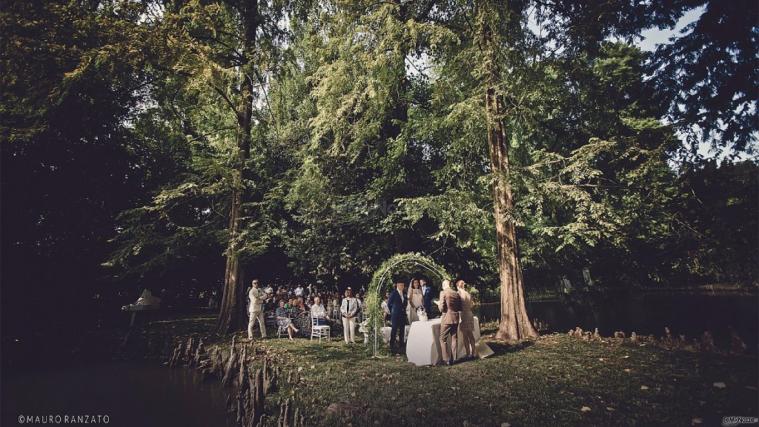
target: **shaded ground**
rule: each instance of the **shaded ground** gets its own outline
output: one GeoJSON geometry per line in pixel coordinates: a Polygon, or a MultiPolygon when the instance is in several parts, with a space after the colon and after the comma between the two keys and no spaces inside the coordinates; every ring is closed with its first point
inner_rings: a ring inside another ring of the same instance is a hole
{"type": "MultiPolygon", "coordinates": [[[[273,338],[254,342],[259,352],[277,358],[286,369],[300,372],[298,384],[284,386],[269,398],[267,406],[274,413],[279,399],[294,395],[300,408],[308,415],[308,425],[504,425],[689,425],[700,422],[704,425],[721,425],[722,416],[757,416],[758,385],[756,356],[743,357],[673,351],[637,345],[586,342],[556,333],[516,347],[489,341],[496,354],[489,358],[448,367],[415,367],[400,357],[371,358],[364,344],[346,345],[336,339],[329,343],[299,339],[294,342],[273,338]]],[[[183,318],[151,323],[131,347],[161,347],[174,336],[197,334],[206,336],[206,341],[227,347],[231,337],[216,340],[209,334],[215,319],[207,316],[183,318]]],[[[484,324],[483,335],[493,334],[495,324],[484,324]]]]}

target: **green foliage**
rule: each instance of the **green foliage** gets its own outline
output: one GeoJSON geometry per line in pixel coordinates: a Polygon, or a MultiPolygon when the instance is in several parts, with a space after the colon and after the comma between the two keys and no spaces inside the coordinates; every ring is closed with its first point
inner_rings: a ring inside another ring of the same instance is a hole
{"type": "Polygon", "coordinates": [[[239,17],[252,2],[194,0],[174,2],[11,2],[0,11],[3,40],[0,128],[2,155],[4,281],[15,283],[17,299],[36,283],[83,275],[79,289],[85,300],[115,277],[121,286],[215,286],[222,276],[223,256],[234,250],[251,273],[264,279],[293,278],[339,284],[367,283],[378,266],[395,253],[425,253],[483,290],[497,281],[490,166],[483,103],[485,71],[495,69],[494,88],[507,107],[499,118],[506,123],[515,209],[506,216],[516,222],[528,290],[553,287],[557,277],[588,266],[601,285],[618,286],[755,280],[755,162],[675,163],[684,146],[674,134],[698,124],[723,153],[751,151],[756,124],[755,100],[747,98],[756,85],[756,7],[739,2],[578,2],[288,1],[258,2],[261,19],[254,55],[239,42],[246,27],[239,17]],[[649,56],[628,43],[645,27],[669,27],[691,6],[705,4],[704,14],[681,36],[649,56]],[[241,230],[231,243],[228,231],[231,191],[242,191],[241,230]],[[252,128],[240,131],[240,113],[246,104],[240,82],[254,82],[252,128]],[[500,49],[482,51],[476,29],[488,23],[500,49]],[[250,157],[240,166],[240,141],[250,142],[250,157]]]}
{"type": "Polygon", "coordinates": [[[759,118],[756,89],[759,84],[759,4],[752,0],[720,1],[703,1],[684,1],[688,8],[700,7],[704,9],[696,21],[690,24],[668,43],[658,46],[649,66],[656,79],[659,89],[671,99],[667,118],[689,137],[689,155],[695,155],[700,142],[709,142],[713,150],[736,154],[742,153],[756,154],[757,144],[757,125],[759,118]]]}

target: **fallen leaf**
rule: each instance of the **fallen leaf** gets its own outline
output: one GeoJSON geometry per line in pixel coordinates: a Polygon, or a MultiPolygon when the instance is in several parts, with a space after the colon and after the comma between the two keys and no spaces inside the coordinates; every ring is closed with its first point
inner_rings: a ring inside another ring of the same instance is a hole
{"type": "Polygon", "coordinates": [[[608,407],[607,405],[606,410],[612,412],[616,410],[612,407],[608,407]]]}
{"type": "Polygon", "coordinates": [[[584,406],[581,408],[581,412],[585,413],[586,412],[590,412],[591,410],[591,408],[587,406],[584,406]]]}
{"type": "Polygon", "coordinates": [[[650,388],[647,386],[643,385],[639,388],[642,390],[647,390],[650,388]]]}
{"type": "Polygon", "coordinates": [[[723,382],[714,382],[713,385],[716,388],[722,389],[726,388],[726,384],[723,382]]]}

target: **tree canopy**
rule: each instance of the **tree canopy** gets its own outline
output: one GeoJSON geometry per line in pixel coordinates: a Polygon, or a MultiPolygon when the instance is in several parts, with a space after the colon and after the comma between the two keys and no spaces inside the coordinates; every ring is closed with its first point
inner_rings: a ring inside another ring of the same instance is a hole
{"type": "MultiPolygon", "coordinates": [[[[723,281],[753,283],[757,278],[756,164],[758,5],[749,1],[456,1],[452,0],[370,1],[104,1],[6,2],[0,12],[3,58],[1,123],[3,208],[4,300],[38,296],[43,310],[61,301],[88,301],[97,296],[142,288],[216,289],[229,295],[227,312],[242,313],[242,289],[250,279],[318,282],[330,287],[368,283],[377,267],[395,253],[420,252],[493,297],[503,279],[505,256],[512,254],[526,294],[557,287],[561,276],[575,277],[589,267],[595,282],[608,287],[668,287],[723,281]],[[646,28],[672,28],[686,11],[703,10],[681,33],[649,54],[634,44],[646,28]],[[709,144],[722,162],[696,155],[700,143],[709,144]]],[[[234,314],[219,329],[235,328],[234,314]]]]}

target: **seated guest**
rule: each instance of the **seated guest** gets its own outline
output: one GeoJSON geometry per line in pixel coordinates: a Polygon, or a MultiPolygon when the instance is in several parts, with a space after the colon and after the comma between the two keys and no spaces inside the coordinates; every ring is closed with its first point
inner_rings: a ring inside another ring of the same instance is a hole
{"type": "Polygon", "coordinates": [[[323,305],[322,305],[320,297],[314,297],[314,302],[310,310],[312,319],[315,319],[317,325],[321,326],[322,325],[327,325],[330,319],[327,314],[327,312],[323,305]]]}
{"type": "Polygon", "coordinates": [[[303,317],[307,315],[308,311],[308,309],[302,297],[298,297],[295,301],[295,314],[300,317],[303,317]]]}
{"type": "Polygon", "coordinates": [[[276,311],[276,316],[278,327],[286,329],[290,340],[293,340],[293,332],[298,333],[299,331],[293,324],[291,319],[290,319],[288,310],[285,307],[285,303],[283,299],[276,311]]]}

